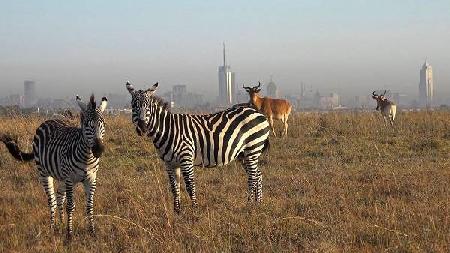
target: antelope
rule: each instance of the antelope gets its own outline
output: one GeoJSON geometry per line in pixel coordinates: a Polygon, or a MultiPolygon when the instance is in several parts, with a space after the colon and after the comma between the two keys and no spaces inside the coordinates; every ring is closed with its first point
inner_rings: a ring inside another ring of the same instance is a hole
{"type": "Polygon", "coordinates": [[[284,125],[284,130],[282,136],[287,134],[288,125],[287,121],[292,108],[291,104],[287,100],[281,99],[275,99],[267,97],[262,97],[258,94],[261,90],[261,83],[258,81],[258,85],[253,87],[245,87],[243,84],[243,88],[249,93],[250,99],[249,103],[253,105],[257,110],[266,115],[273,133],[275,137],[276,135],[274,128],[273,119],[278,119],[282,121],[284,125]]]}
{"type": "Polygon", "coordinates": [[[380,110],[381,113],[384,119],[386,126],[388,121],[388,119],[391,126],[393,126],[396,114],[396,107],[395,103],[387,99],[386,99],[385,95],[386,93],[386,89],[382,95],[377,95],[374,90],[371,97],[377,101],[377,105],[376,110],[380,110]]]}

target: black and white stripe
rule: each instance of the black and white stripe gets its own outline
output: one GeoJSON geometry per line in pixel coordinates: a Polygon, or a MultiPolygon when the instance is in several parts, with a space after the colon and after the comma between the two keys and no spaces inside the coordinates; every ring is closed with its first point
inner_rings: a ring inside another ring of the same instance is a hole
{"type": "Polygon", "coordinates": [[[174,199],[174,208],[176,212],[180,212],[180,170],[185,182],[186,188],[194,206],[197,205],[195,190],[194,166],[213,167],[225,165],[238,158],[242,161],[248,176],[249,200],[262,201],[262,177],[258,165],[258,159],[268,145],[269,125],[265,116],[253,108],[244,106],[234,107],[221,112],[205,115],[174,114],[169,111],[166,104],[158,97],[153,95],[158,85],[157,83],[147,90],[135,90],[131,84],[127,82],[126,86],[132,97],[132,120],[139,135],[146,134],[151,138],[161,158],[165,163],[174,199]]]}
{"type": "Polygon", "coordinates": [[[11,154],[18,160],[26,161],[34,159],[39,173],[39,181],[43,186],[48,198],[48,203],[50,210],[50,222],[52,229],[55,224],[55,210],[57,206],[62,222],[63,216],[63,207],[66,196],[67,198],[67,231],[69,239],[73,234],[72,218],[75,205],[73,199],[73,191],[75,184],[82,181],[87,198],[86,211],[89,221],[90,232],[94,233],[93,210],[93,200],[96,187],[96,174],[99,167],[99,159],[104,149],[103,142],[103,138],[105,131],[105,125],[102,113],[106,107],[107,103],[107,98],[103,98],[100,106],[97,108],[93,94],[87,106],[77,95],[77,102],[81,109],[81,128],[68,126],[64,121],[58,120],[49,120],[42,123],[36,131],[33,142],[33,153],[23,153],[11,138],[3,136],[2,140],[6,145],[11,154]],[[55,180],[59,181],[56,195],[53,181],[55,180]]]}

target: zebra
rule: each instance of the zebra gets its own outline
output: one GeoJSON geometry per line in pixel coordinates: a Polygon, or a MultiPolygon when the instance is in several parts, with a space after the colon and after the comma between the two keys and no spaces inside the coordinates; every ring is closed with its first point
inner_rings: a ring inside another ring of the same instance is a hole
{"type": "Polygon", "coordinates": [[[152,141],[165,165],[174,201],[174,211],[180,214],[180,173],[183,176],[187,191],[191,200],[193,207],[197,207],[197,202],[194,175],[194,166],[209,167],[215,167],[225,165],[236,159],[242,162],[248,177],[248,200],[258,202],[262,201],[262,176],[258,166],[258,159],[269,146],[269,124],[266,117],[251,106],[236,106],[220,112],[208,115],[176,114],[170,112],[168,104],[154,94],[158,86],[158,82],[146,90],[136,90],[128,81],[125,86],[131,95],[132,117],[132,122],[135,126],[138,136],[147,135],[152,141]]]}
{"type": "Polygon", "coordinates": [[[67,195],[67,201],[66,209],[67,215],[67,236],[69,240],[72,238],[73,232],[72,218],[75,205],[73,197],[74,186],[79,182],[83,183],[85,193],[87,198],[86,210],[86,214],[89,221],[89,230],[93,236],[95,233],[93,215],[93,211],[94,193],[96,189],[96,176],[99,166],[99,161],[104,149],[103,139],[105,132],[105,123],[102,115],[107,105],[107,98],[103,97],[100,106],[97,108],[93,94],[88,104],[84,103],[79,96],[76,96],[76,100],[81,110],[81,127],[72,127],[62,120],[47,120],[38,127],[33,142],[33,153],[28,153],[22,152],[15,141],[11,137],[3,135],[0,138],[7,148],[13,157],[20,161],[30,161],[34,159],[39,173],[39,180],[45,190],[48,200],[48,204],[50,211],[50,225],[51,229],[55,229],[55,210],[57,205],[61,222],[63,221],[63,206],[67,195]],[[55,191],[53,183],[54,179],[59,181],[55,200],[55,191]]]}

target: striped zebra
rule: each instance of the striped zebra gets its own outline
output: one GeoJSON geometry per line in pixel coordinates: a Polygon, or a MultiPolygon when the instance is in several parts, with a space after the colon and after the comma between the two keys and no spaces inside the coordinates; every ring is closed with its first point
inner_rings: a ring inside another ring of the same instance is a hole
{"type": "Polygon", "coordinates": [[[244,106],[237,106],[218,113],[206,115],[175,114],[170,112],[166,103],[160,98],[153,95],[157,89],[158,83],[154,84],[149,90],[135,90],[128,81],[126,87],[132,97],[132,121],[139,135],[147,135],[152,141],[165,165],[174,199],[174,211],[180,213],[180,174],[183,175],[187,191],[194,207],[197,206],[194,172],[194,166],[213,167],[225,165],[236,159],[240,160],[243,164],[248,177],[248,197],[249,201],[255,200],[260,203],[262,196],[262,176],[258,166],[258,159],[262,153],[269,145],[268,137],[270,128],[266,117],[253,108],[244,106]]]}
{"type": "Polygon", "coordinates": [[[50,211],[50,225],[52,229],[55,227],[55,210],[57,205],[62,224],[63,217],[63,206],[67,195],[67,204],[66,208],[67,216],[67,233],[68,239],[71,239],[73,232],[72,218],[75,205],[73,198],[74,185],[82,181],[87,199],[86,213],[89,220],[89,229],[92,234],[95,234],[93,216],[93,200],[96,187],[96,176],[99,165],[99,159],[104,150],[103,139],[105,131],[105,123],[102,114],[107,105],[107,99],[103,96],[101,105],[97,108],[93,94],[87,106],[77,95],[77,102],[81,110],[81,128],[68,126],[64,121],[58,120],[48,120],[41,124],[36,131],[33,142],[33,153],[28,153],[22,152],[15,141],[6,136],[1,137],[1,141],[5,144],[7,148],[13,157],[20,161],[30,161],[34,159],[39,173],[39,180],[44,188],[48,198],[48,204],[50,211]],[[54,179],[59,181],[55,199],[55,191],[53,183],[54,179]]]}

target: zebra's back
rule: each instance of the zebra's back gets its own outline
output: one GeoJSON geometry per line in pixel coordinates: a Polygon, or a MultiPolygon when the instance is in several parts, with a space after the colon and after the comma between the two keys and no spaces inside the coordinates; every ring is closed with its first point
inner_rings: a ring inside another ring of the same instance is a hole
{"type": "Polygon", "coordinates": [[[159,151],[162,158],[167,162],[171,162],[176,164],[180,163],[179,157],[184,155],[185,150],[192,152],[194,165],[208,167],[212,167],[225,165],[234,160],[245,150],[262,150],[269,135],[269,125],[265,116],[253,108],[249,107],[235,107],[224,111],[208,115],[198,115],[172,114],[173,119],[170,128],[165,131],[172,131],[173,136],[164,138],[164,134],[161,135],[164,140],[165,144],[160,145],[159,151]]]}
{"type": "Polygon", "coordinates": [[[66,122],[61,120],[47,120],[38,127],[33,142],[33,151],[37,167],[41,175],[47,175],[62,181],[70,175],[76,177],[84,177],[83,169],[82,166],[75,166],[76,148],[77,145],[82,136],[81,129],[71,126],[66,122]],[[76,170],[79,167],[80,170],[76,170]]]}

